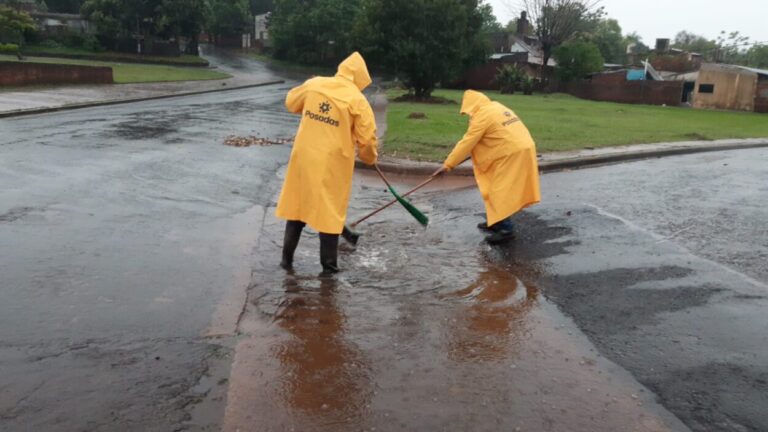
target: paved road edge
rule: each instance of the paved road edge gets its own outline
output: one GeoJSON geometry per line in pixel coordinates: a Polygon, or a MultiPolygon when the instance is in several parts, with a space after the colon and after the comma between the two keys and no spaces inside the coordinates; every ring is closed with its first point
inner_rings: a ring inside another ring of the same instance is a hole
{"type": "Polygon", "coordinates": [[[259,83],[198,91],[167,94],[137,98],[114,99],[112,100],[88,102],[84,103],[64,105],[56,107],[50,107],[0,112],[0,118],[8,118],[31,115],[88,108],[123,104],[156,100],[198,95],[212,93],[238,90],[280,84],[285,83],[284,79],[259,83]]]}
{"type": "MultiPolygon", "coordinates": [[[[585,168],[616,163],[671,156],[710,152],[768,147],[768,137],[767,139],[757,142],[753,140],[737,141],[726,143],[714,143],[702,141],[700,146],[675,147],[659,149],[621,151],[599,155],[581,156],[548,161],[539,161],[539,168],[542,173],[562,171],[564,170],[585,168]]],[[[426,176],[431,174],[441,165],[437,163],[420,163],[416,165],[409,161],[404,161],[402,163],[386,161],[378,164],[382,171],[399,175],[411,175],[426,176]]],[[[474,176],[470,163],[452,170],[448,175],[463,176],[474,176]]],[[[355,165],[356,169],[374,169],[367,165],[357,160],[355,165]]]]}

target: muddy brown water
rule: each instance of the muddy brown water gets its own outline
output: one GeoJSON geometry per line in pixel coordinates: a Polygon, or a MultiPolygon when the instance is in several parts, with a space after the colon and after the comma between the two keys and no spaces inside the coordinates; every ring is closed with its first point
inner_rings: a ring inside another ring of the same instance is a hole
{"type": "MultiPolygon", "coordinates": [[[[423,229],[401,212],[390,211],[362,227],[364,236],[356,249],[342,245],[340,264],[345,271],[335,277],[319,277],[317,234],[305,232],[296,255],[296,273],[285,273],[278,266],[283,224],[272,216],[274,209],[268,209],[246,307],[238,324],[239,341],[235,349],[223,431],[307,431],[400,430],[495,431],[499,430],[556,431],[634,430],[641,431],[686,430],[671,415],[655,404],[652,396],[627,373],[599,355],[586,338],[540,294],[535,281],[546,269],[539,261],[510,259],[480,241],[475,215],[458,216],[438,211],[442,188],[464,187],[465,183],[447,180],[413,200],[418,207],[434,216],[431,227],[423,229]]],[[[389,199],[381,188],[365,179],[355,187],[359,197],[350,212],[357,214],[389,199]]]]}

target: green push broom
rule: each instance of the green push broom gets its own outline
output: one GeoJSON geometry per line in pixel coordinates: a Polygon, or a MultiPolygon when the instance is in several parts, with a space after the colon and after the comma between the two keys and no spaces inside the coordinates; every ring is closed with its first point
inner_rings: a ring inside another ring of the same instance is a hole
{"type": "Polygon", "coordinates": [[[429,218],[425,215],[408,201],[399,195],[391,185],[386,178],[383,173],[378,166],[379,165],[374,165],[376,170],[390,191],[398,202],[422,225],[426,227],[429,223],[429,218]]]}

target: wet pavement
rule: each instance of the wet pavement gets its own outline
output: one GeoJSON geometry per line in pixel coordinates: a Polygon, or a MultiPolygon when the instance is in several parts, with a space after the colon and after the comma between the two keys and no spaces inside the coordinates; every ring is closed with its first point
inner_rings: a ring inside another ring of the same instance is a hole
{"type": "Polygon", "coordinates": [[[9,87],[0,88],[0,114],[24,110],[32,110],[102,102],[109,101],[138,99],[205,91],[209,91],[251,85],[300,76],[291,76],[282,71],[272,69],[260,62],[247,60],[237,56],[232,52],[206,45],[201,48],[205,58],[209,61],[212,67],[230,74],[230,78],[214,80],[100,85],[64,85],[9,87]]]}
{"type": "MultiPolygon", "coordinates": [[[[169,430],[282,431],[412,430],[483,431],[760,431],[768,429],[768,329],[764,317],[768,302],[767,149],[668,158],[543,176],[544,203],[518,215],[518,240],[503,249],[486,246],[474,225],[481,219],[481,199],[467,179],[445,179],[413,200],[432,220],[425,230],[395,207],[360,227],[364,236],[356,249],[343,245],[340,276],[320,279],[316,233],[306,232],[298,249],[294,275],[278,269],[283,226],[272,214],[290,148],[286,146],[235,148],[220,145],[225,135],[293,136],[297,122],[281,106],[290,83],[272,87],[5,120],[0,120],[0,364],[0,430],[165,431],[169,430]]],[[[349,215],[360,216],[389,198],[376,178],[357,173],[349,215]]],[[[392,178],[401,190],[419,179],[392,178]]]]}
{"type": "Polygon", "coordinates": [[[229,340],[218,336],[232,334],[232,319],[242,308],[244,291],[250,281],[252,253],[264,212],[278,186],[274,176],[290,150],[256,146],[245,151],[220,144],[226,135],[264,135],[287,138],[293,135],[297,119],[285,115],[281,104],[289,85],[243,91],[0,120],[0,333],[0,430],[137,430],[216,429],[220,415],[196,413],[201,401],[224,404],[217,391],[225,393],[229,340]],[[225,366],[223,377],[208,379],[221,364],[225,366]]]}

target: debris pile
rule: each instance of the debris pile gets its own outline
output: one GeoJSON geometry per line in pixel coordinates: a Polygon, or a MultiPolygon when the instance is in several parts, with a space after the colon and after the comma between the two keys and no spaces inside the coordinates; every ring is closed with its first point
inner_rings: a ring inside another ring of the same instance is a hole
{"type": "Polygon", "coordinates": [[[226,137],[224,141],[225,145],[237,147],[262,146],[279,145],[291,143],[293,139],[287,138],[274,138],[276,139],[252,136],[236,136],[232,135],[226,137]]]}

